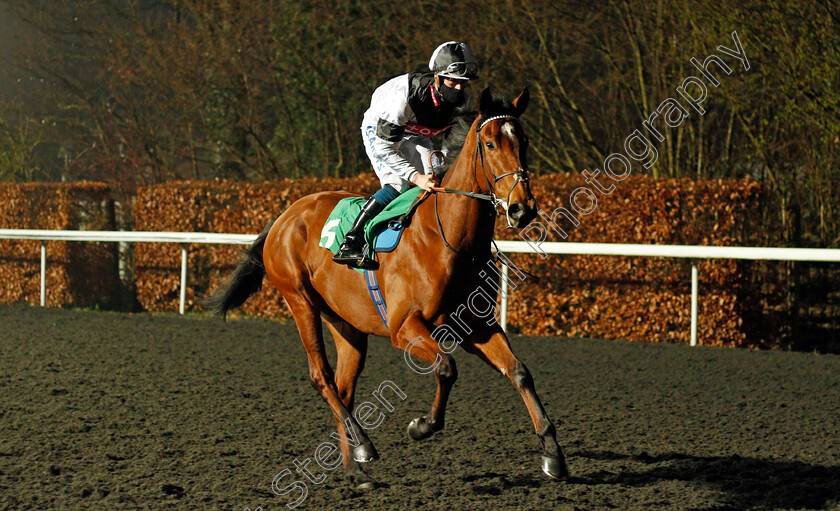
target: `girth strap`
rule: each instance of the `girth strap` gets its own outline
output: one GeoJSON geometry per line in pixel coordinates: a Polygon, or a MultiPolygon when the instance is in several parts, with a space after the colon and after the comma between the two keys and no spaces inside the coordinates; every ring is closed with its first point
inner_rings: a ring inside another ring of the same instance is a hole
{"type": "Polygon", "coordinates": [[[379,287],[375,272],[376,271],[368,270],[365,273],[365,277],[369,292],[378,313],[386,328],[388,328],[387,319],[387,310],[384,298],[379,287]]]}

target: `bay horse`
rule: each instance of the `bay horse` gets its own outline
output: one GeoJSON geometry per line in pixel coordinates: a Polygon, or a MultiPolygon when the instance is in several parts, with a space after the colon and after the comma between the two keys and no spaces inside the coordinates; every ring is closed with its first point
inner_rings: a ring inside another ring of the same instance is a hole
{"type": "Polygon", "coordinates": [[[440,191],[457,191],[453,193],[438,193],[418,206],[395,251],[381,254],[378,281],[387,306],[387,327],[369,298],[365,275],[332,261],[332,252],[318,245],[325,222],[339,200],[359,195],[343,192],[321,192],[298,199],[257,237],[228,282],[207,301],[221,316],[240,305],[261,288],[264,275],[278,288],[291,311],[308,357],[310,382],[332,410],[339,435],[356,440],[352,451],[348,442],[340,441],[346,478],[363,489],[377,486],[359,464],[378,458],[377,450],[352,414],[356,382],[364,366],[369,334],[388,337],[397,349],[406,350],[434,370],[438,388],[429,414],[410,421],[408,432],[414,440],[423,440],[443,428],[447,400],[457,377],[455,361],[431,333],[455,313],[468,328],[460,346],[506,376],[523,398],[542,446],[542,470],[551,478],[563,480],[569,477],[564,455],[555,438],[555,428],[541,404],[528,368],[513,354],[506,334],[497,322],[462,311],[470,292],[483,284],[476,271],[493,257],[490,249],[498,206],[502,207],[509,225],[522,228],[537,216],[536,202],[531,193],[525,155],[528,143],[519,119],[530,101],[527,87],[511,104],[486,89],[480,94],[477,117],[469,128],[462,149],[441,182],[440,191]],[[338,355],[335,373],[326,358],[321,319],[325,320],[334,339],[338,355]]]}

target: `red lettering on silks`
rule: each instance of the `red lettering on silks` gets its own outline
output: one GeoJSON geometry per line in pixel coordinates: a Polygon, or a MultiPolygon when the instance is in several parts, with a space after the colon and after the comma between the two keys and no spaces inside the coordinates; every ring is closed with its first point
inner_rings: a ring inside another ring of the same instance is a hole
{"type": "Polygon", "coordinates": [[[431,138],[447,130],[450,126],[445,126],[444,128],[438,129],[431,128],[416,124],[409,123],[405,125],[405,130],[410,133],[419,135],[431,138]]]}

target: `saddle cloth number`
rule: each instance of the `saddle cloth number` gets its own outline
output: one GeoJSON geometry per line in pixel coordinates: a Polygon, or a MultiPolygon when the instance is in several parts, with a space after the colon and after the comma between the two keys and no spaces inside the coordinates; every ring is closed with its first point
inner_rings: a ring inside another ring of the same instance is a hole
{"type": "Polygon", "coordinates": [[[324,226],[321,233],[321,238],[319,244],[319,246],[329,249],[335,244],[336,238],[336,233],[332,231],[340,224],[341,220],[340,218],[336,218],[327,222],[324,226]]]}

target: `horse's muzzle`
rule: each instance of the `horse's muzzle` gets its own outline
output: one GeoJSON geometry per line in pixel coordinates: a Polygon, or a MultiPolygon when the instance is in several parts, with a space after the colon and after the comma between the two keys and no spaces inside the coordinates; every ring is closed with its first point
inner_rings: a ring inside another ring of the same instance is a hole
{"type": "Polygon", "coordinates": [[[517,228],[522,228],[529,224],[537,215],[537,210],[535,202],[532,199],[533,205],[529,205],[521,202],[517,202],[510,205],[508,209],[507,214],[513,226],[517,228]]]}

